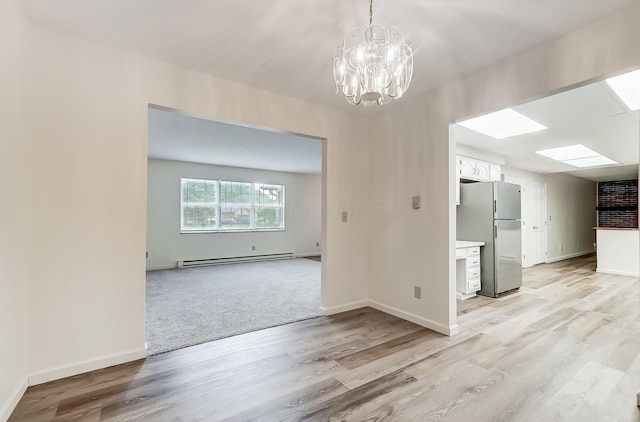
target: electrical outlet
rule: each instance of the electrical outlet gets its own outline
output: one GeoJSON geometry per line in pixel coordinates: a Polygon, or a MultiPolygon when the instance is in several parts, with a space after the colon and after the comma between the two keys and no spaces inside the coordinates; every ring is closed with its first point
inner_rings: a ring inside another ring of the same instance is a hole
{"type": "Polygon", "coordinates": [[[254,246],[256,245],[252,246],[252,251],[255,251],[256,247],[254,246]]]}
{"type": "Polygon", "coordinates": [[[348,218],[348,216],[347,211],[342,211],[341,216],[342,223],[343,222],[347,222],[348,218]]]}
{"type": "Polygon", "coordinates": [[[418,299],[422,298],[421,297],[421,287],[417,286],[414,286],[414,297],[418,299]]]}
{"type": "Polygon", "coordinates": [[[412,199],[412,208],[415,209],[419,209],[420,207],[420,196],[413,196],[412,199]]]}

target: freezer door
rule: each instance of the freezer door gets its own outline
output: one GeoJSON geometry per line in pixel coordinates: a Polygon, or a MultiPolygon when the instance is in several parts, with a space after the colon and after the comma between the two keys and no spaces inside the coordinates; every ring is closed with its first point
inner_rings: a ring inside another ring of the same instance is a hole
{"type": "Polygon", "coordinates": [[[496,229],[495,234],[495,253],[494,258],[495,266],[495,291],[496,295],[500,293],[520,287],[522,285],[521,234],[521,228],[520,221],[516,220],[496,220],[495,225],[496,229]]]}
{"type": "Polygon", "coordinates": [[[506,220],[521,219],[521,186],[519,185],[505,182],[494,182],[494,218],[498,219],[506,220]]]}

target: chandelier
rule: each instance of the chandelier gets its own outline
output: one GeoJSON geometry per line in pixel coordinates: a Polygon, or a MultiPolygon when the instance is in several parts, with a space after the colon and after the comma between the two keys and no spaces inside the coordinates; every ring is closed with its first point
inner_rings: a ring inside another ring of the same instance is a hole
{"type": "Polygon", "coordinates": [[[387,30],[381,25],[372,23],[372,6],[373,0],[369,0],[369,27],[364,30],[357,28],[350,31],[341,44],[336,48],[333,61],[333,70],[336,87],[336,94],[342,92],[349,104],[369,106],[377,104],[381,105],[388,103],[392,99],[399,99],[406,91],[411,81],[413,68],[413,58],[411,49],[406,42],[403,34],[397,27],[392,26],[387,30]]]}

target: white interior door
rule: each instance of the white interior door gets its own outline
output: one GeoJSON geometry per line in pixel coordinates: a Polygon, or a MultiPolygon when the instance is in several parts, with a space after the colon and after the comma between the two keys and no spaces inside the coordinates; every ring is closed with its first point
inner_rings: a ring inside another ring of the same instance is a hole
{"type": "Polygon", "coordinates": [[[533,265],[546,262],[547,248],[546,202],[546,184],[543,182],[532,180],[532,190],[531,194],[532,200],[531,233],[532,239],[531,243],[532,249],[531,264],[533,265]]]}

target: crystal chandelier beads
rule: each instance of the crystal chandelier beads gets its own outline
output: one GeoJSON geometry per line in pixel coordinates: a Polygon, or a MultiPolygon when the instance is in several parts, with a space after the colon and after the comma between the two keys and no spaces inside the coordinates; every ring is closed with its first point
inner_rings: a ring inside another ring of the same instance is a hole
{"type": "Polygon", "coordinates": [[[337,93],[342,93],[350,104],[356,105],[361,104],[366,106],[387,104],[391,99],[398,99],[405,93],[411,81],[413,68],[413,58],[411,48],[406,44],[404,36],[397,27],[392,26],[387,30],[382,25],[372,23],[372,0],[370,2],[369,27],[363,31],[359,28],[355,28],[348,33],[341,45],[336,48],[333,63],[333,70],[337,93]]]}

